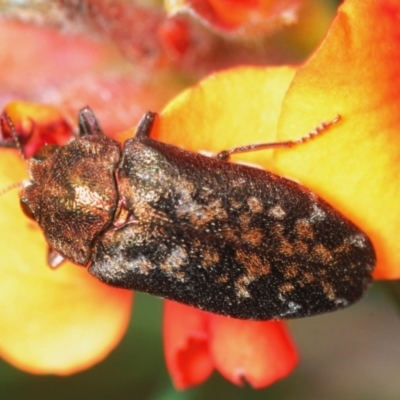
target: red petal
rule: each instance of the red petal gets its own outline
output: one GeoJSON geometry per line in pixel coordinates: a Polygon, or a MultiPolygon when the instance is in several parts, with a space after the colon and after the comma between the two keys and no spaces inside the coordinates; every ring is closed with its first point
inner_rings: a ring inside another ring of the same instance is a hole
{"type": "Polygon", "coordinates": [[[172,0],[165,0],[165,6],[169,14],[187,13],[194,17],[207,26],[220,31],[226,34],[231,33],[250,36],[259,35],[273,32],[282,26],[293,23],[297,20],[298,9],[304,0],[227,0],[182,0],[178,1],[172,0]]]}
{"type": "Polygon", "coordinates": [[[207,327],[207,318],[208,314],[194,308],[170,301],[165,301],[164,320],[164,344],[166,361],[167,367],[172,378],[176,388],[181,390],[198,384],[207,379],[213,370],[213,362],[209,352],[208,343],[209,338],[207,327]]]}
{"type": "Polygon", "coordinates": [[[269,385],[277,380],[287,376],[297,364],[298,358],[296,350],[287,333],[283,323],[276,321],[259,322],[234,319],[214,315],[210,315],[210,349],[216,367],[225,378],[237,385],[241,385],[244,378],[255,388],[261,388],[269,385]]]}
{"type": "MultiPolygon", "coordinates": [[[[7,114],[10,118],[15,128],[19,142],[27,159],[30,158],[41,147],[45,144],[52,144],[63,145],[72,137],[72,128],[67,122],[58,108],[47,105],[32,103],[21,101],[13,101],[7,105],[2,115],[7,114]]],[[[4,138],[10,141],[14,141],[10,128],[6,122],[2,127],[2,134],[4,138]]]]}

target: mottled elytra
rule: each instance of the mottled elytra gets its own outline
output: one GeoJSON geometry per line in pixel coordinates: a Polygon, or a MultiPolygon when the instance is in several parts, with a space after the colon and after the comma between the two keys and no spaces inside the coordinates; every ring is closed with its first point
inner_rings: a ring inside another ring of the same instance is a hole
{"type": "MultiPolygon", "coordinates": [[[[149,138],[156,113],[146,113],[140,123],[135,137],[126,141],[123,146],[104,135],[92,111],[86,107],[79,114],[80,137],[61,147],[45,146],[29,162],[30,184],[22,189],[20,196],[25,213],[38,222],[51,248],[63,257],[85,266],[92,275],[113,286],[138,290],[187,304],[211,312],[239,318],[260,320],[303,317],[340,309],[358,300],[368,288],[375,263],[375,254],[371,242],[363,232],[315,194],[298,184],[265,171],[225,161],[232,153],[270,147],[275,145],[259,145],[234,149],[212,158],[187,151],[149,138]]],[[[326,128],[323,124],[311,136],[326,128]]],[[[285,142],[279,146],[290,146],[295,142],[285,142]]]]}

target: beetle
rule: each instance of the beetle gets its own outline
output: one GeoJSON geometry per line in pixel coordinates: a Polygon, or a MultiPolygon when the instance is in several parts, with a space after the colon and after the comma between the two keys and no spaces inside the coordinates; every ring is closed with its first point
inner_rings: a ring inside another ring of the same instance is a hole
{"type": "Polygon", "coordinates": [[[341,309],[357,301],[369,287],[376,258],[371,241],[361,230],[317,195],[300,184],[263,170],[229,162],[229,156],[234,153],[281,146],[291,146],[305,141],[326,129],[329,124],[324,124],[312,134],[295,142],[247,146],[222,152],[215,157],[208,157],[151,139],[150,134],[157,115],[151,112],[146,113],[138,125],[136,135],[122,145],[104,134],[91,109],[87,107],[79,112],[79,136],[64,146],[45,145],[28,162],[30,180],[20,192],[21,206],[26,215],[38,223],[53,253],[86,267],[91,275],[112,286],[141,291],[196,307],[206,311],[242,319],[262,320],[304,317],[341,309]]]}

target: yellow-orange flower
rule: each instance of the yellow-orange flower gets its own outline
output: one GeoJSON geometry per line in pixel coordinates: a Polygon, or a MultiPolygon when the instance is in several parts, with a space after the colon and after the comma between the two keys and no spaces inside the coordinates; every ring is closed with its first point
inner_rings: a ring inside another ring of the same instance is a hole
{"type": "MultiPolygon", "coordinates": [[[[400,274],[400,253],[397,229],[400,222],[397,200],[400,196],[399,172],[400,148],[396,141],[400,124],[400,80],[397,68],[400,56],[400,1],[348,0],[340,9],[324,42],[311,58],[301,67],[258,68],[244,67],[214,75],[175,99],[163,112],[154,133],[157,138],[195,151],[206,150],[216,152],[239,145],[301,137],[323,121],[331,120],[339,113],[343,120],[314,141],[294,149],[245,154],[234,158],[259,164],[275,172],[298,180],[319,194],[364,230],[372,239],[378,257],[375,278],[398,278],[400,274]]],[[[131,292],[110,288],[97,282],[81,268],[69,264],[54,272],[45,267],[46,246],[37,226],[25,218],[19,209],[17,193],[9,192],[1,197],[2,257],[0,286],[1,326],[0,349],[1,356],[21,368],[36,373],[67,374],[90,366],[105,356],[120,340],[129,319],[132,296],[131,292]]],[[[178,315],[193,323],[184,333],[180,321],[171,317],[171,307],[170,303],[166,308],[165,337],[167,362],[177,387],[187,387],[205,380],[214,367],[236,384],[244,377],[256,387],[266,385],[290,372],[296,361],[296,355],[281,323],[259,323],[238,321],[209,316],[197,311],[180,311],[178,315]],[[276,347],[285,365],[265,365],[257,355],[264,358],[274,348],[273,343],[281,343],[276,347]],[[226,331],[240,326],[241,353],[234,351],[232,338],[227,339],[226,331]],[[223,357],[222,348],[229,345],[232,357],[223,357]]],[[[0,184],[5,187],[25,177],[25,166],[13,150],[2,150],[0,161],[0,184]]]]}

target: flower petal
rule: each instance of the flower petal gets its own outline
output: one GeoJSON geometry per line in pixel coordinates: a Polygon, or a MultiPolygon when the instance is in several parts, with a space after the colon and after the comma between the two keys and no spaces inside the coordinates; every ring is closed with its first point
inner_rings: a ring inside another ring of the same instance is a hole
{"type": "MultiPolygon", "coordinates": [[[[71,138],[72,132],[72,128],[67,122],[58,108],[47,105],[32,103],[21,101],[13,101],[6,106],[0,118],[5,114],[9,116],[15,128],[18,137],[19,145],[23,148],[23,153],[26,158],[30,158],[37,150],[45,144],[52,144],[63,145],[71,138]]],[[[2,132],[3,139],[10,140],[15,143],[10,127],[6,122],[2,127],[2,132]]]]}
{"type": "Polygon", "coordinates": [[[258,0],[254,1],[244,0],[182,0],[178,1],[174,0],[164,0],[165,8],[170,15],[178,13],[187,13],[193,16],[207,26],[225,33],[237,34],[249,36],[259,35],[273,32],[283,25],[294,23],[297,19],[297,11],[304,0],[258,0]]]}
{"type": "MultiPolygon", "coordinates": [[[[212,75],[192,88],[183,92],[178,96],[163,110],[162,115],[151,135],[162,141],[178,145],[192,151],[206,150],[214,153],[237,146],[276,140],[276,129],[282,101],[295,72],[294,68],[286,67],[272,68],[240,67],[212,75]]],[[[238,159],[262,165],[269,166],[272,157],[271,152],[254,152],[231,157],[233,160],[238,159]]]]}
{"type": "MultiPolygon", "coordinates": [[[[32,373],[51,373],[63,375],[72,373],[89,367],[101,360],[116,346],[123,336],[130,318],[132,296],[131,292],[108,287],[92,278],[85,269],[68,263],[63,264],[57,271],[50,270],[46,263],[46,246],[43,236],[38,227],[23,214],[19,206],[18,194],[15,190],[4,193],[0,199],[1,204],[0,223],[2,227],[0,238],[1,252],[0,306],[2,310],[0,317],[0,353],[3,358],[17,367],[32,373]]],[[[0,165],[0,181],[3,188],[20,181],[26,174],[26,168],[20,157],[14,150],[1,150],[0,165]]]]}
{"type": "Polygon", "coordinates": [[[369,0],[364,1],[348,0],[343,4],[322,45],[306,64],[299,69],[285,99],[279,126],[280,139],[297,138],[305,134],[321,122],[334,118],[339,113],[343,120],[322,137],[293,151],[277,151],[277,167],[280,172],[300,180],[303,184],[317,192],[361,227],[372,238],[378,257],[378,263],[375,276],[379,278],[400,278],[400,242],[398,232],[400,217],[398,202],[400,195],[400,151],[399,138],[400,114],[398,105],[400,101],[400,76],[397,69],[400,64],[400,35],[399,2],[395,0],[380,2],[369,0]]]}
{"type": "Polygon", "coordinates": [[[298,358],[296,350],[290,339],[283,323],[276,321],[258,322],[241,320],[212,315],[210,315],[210,349],[217,369],[225,378],[237,385],[243,384],[243,378],[255,388],[261,388],[269,385],[277,380],[285,377],[291,372],[298,362],[298,358]]]}
{"type": "Polygon", "coordinates": [[[171,301],[164,301],[164,318],[163,331],[165,355],[167,367],[172,378],[176,388],[182,390],[191,386],[197,385],[207,379],[213,370],[213,362],[209,353],[208,342],[209,339],[207,327],[207,320],[208,314],[194,308],[178,303],[171,301]]]}

